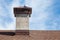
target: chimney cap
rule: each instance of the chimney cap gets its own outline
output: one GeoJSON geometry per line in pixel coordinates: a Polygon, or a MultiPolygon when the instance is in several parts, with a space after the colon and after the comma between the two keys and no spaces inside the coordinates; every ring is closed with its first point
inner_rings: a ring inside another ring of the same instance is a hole
{"type": "Polygon", "coordinates": [[[15,8],[32,8],[27,6],[23,5],[25,6],[14,7],[15,8]]]}
{"type": "Polygon", "coordinates": [[[14,13],[16,17],[16,14],[29,14],[29,16],[32,12],[32,8],[30,7],[25,6],[22,6],[18,7],[14,7],[14,13]]]}

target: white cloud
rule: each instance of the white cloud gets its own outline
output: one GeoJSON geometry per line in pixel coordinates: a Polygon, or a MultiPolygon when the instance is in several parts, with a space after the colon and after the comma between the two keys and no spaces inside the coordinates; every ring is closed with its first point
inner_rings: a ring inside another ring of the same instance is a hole
{"type": "MultiPolygon", "coordinates": [[[[60,23],[56,22],[60,20],[57,18],[58,20],[55,20],[56,19],[53,13],[53,11],[51,7],[52,7],[53,1],[52,0],[25,0],[25,5],[28,6],[32,7],[32,14],[30,19],[30,30],[35,29],[35,30],[44,30],[47,29],[48,27],[53,29],[56,29],[57,25],[58,25],[58,27],[60,26],[58,24],[60,24],[60,23]],[[46,24],[46,21],[49,25],[46,24]],[[52,23],[51,20],[53,20],[52,23]],[[52,25],[52,27],[50,27],[52,25]],[[53,15],[51,16],[51,15],[53,15]],[[54,18],[55,18],[55,19],[54,18]],[[50,26],[49,26],[50,25],[50,26]],[[55,26],[55,27],[54,27],[55,26]]],[[[13,7],[19,7],[19,6],[24,6],[20,3],[21,0],[12,0],[12,2],[9,5],[7,5],[7,2],[4,1],[4,0],[1,1],[1,0],[0,0],[0,30],[10,30],[11,29],[11,30],[15,30],[15,26],[16,25],[15,22],[16,20],[15,21],[14,12],[13,12],[13,7]],[[10,19],[8,19],[8,18],[11,18],[12,22],[10,21],[10,19]],[[7,26],[4,28],[4,25],[7,26]],[[6,10],[5,10],[6,7],[6,10]],[[5,18],[7,18],[5,19],[5,18]],[[5,22],[5,21],[7,21],[5,22]],[[3,24],[5,24],[3,25],[3,24]],[[7,11],[6,11],[7,10],[7,11]],[[8,21],[9,20],[9,21],[8,21]]]]}
{"type": "Polygon", "coordinates": [[[14,12],[13,12],[13,7],[17,7],[17,6],[20,6],[19,0],[12,0],[12,3],[9,4],[8,6],[7,3],[4,0],[3,1],[0,1],[0,30],[15,30],[15,27],[16,27],[16,21],[15,21],[14,12]],[[12,21],[12,22],[9,22],[9,21],[12,21]],[[6,20],[6,21],[3,21],[6,20]],[[11,17],[9,18],[9,17],[11,17]],[[1,3],[2,2],[2,3],[1,3]],[[5,8],[4,7],[5,7],[5,8]],[[11,19],[10,18],[11,18],[11,19]],[[8,21],[7,20],[8,20],[8,21]],[[5,25],[5,26],[4,26],[5,25]]]}
{"type": "Polygon", "coordinates": [[[49,12],[46,11],[48,7],[49,8],[52,4],[52,0],[26,0],[26,5],[33,7],[32,8],[32,14],[30,20],[30,29],[33,30],[31,29],[36,30],[34,29],[39,30],[44,30],[48,27],[45,25],[45,22],[48,18],[51,13],[52,15],[52,12],[47,11],[49,12]],[[50,13],[50,14],[49,15],[49,13],[50,13]]]}
{"type": "Polygon", "coordinates": [[[0,30],[15,30],[16,28],[15,29],[16,25],[16,18],[14,17],[14,13],[13,8],[16,7],[23,6],[21,2],[20,4],[21,0],[9,0],[11,1],[5,0],[7,1],[3,0],[0,0],[0,30]]]}

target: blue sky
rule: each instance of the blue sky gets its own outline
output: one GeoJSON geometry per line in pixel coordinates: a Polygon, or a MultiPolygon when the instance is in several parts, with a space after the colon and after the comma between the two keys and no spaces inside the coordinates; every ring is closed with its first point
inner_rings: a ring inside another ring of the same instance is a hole
{"type": "Polygon", "coordinates": [[[29,29],[32,30],[60,30],[60,0],[0,0],[0,30],[15,30],[16,28],[16,18],[14,17],[13,8],[13,7],[17,7],[25,5],[28,6],[32,7],[32,14],[30,18],[30,19],[29,23],[30,21],[29,25],[29,29]]]}

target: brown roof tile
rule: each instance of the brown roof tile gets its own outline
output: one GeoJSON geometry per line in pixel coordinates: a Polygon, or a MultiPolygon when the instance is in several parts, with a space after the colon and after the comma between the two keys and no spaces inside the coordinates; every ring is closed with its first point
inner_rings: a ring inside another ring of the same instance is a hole
{"type": "Polygon", "coordinates": [[[12,36],[8,35],[4,35],[0,34],[0,40],[60,40],[60,31],[46,31],[34,30],[30,30],[29,33],[29,35],[16,35],[12,36]]]}

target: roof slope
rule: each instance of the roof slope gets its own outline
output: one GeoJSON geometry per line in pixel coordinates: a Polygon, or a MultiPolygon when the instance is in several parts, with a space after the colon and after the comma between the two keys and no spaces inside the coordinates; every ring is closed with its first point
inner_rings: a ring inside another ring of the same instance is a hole
{"type": "Polygon", "coordinates": [[[29,35],[16,35],[12,36],[8,35],[4,35],[0,34],[0,40],[60,40],[60,31],[46,31],[34,30],[30,30],[29,33],[29,35]]]}

